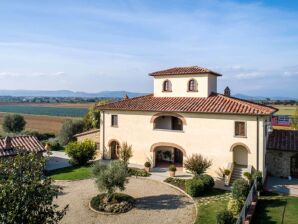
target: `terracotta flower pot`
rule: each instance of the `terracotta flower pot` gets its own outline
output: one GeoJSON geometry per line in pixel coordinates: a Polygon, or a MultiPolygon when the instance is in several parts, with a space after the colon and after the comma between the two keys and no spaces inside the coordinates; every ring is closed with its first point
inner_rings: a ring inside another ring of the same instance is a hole
{"type": "Polygon", "coordinates": [[[147,173],[151,172],[150,171],[150,167],[146,167],[144,168],[147,173]]]}
{"type": "Polygon", "coordinates": [[[175,177],[175,171],[169,171],[170,178],[171,177],[175,177]]]}

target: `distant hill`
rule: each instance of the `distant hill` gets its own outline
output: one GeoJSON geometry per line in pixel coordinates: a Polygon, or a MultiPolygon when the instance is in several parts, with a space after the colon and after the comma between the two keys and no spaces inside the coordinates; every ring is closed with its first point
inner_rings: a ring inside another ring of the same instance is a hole
{"type": "Polygon", "coordinates": [[[270,98],[272,100],[298,100],[297,98],[292,97],[276,96],[272,97],[256,96],[252,96],[241,94],[237,94],[233,95],[234,97],[247,100],[267,100],[265,99],[270,98]]]}
{"type": "Polygon", "coordinates": [[[139,93],[123,91],[103,91],[95,93],[77,92],[72,91],[68,90],[57,90],[53,91],[35,90],[0,90],[0,96],[4,96],[25,97],[82,97],[89,98],[93,97],[114,98],[120,98],[126,95],[130,97],[134,97],[144,95],[147,93],[139,93]]]}

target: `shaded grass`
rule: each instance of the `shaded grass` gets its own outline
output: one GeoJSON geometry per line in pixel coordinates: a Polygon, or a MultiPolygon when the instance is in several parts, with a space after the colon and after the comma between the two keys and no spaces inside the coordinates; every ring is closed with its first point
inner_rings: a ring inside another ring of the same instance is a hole
{"type": "Polygon", "coordinates": [[[230,193],[224,190],[214,188],[202,196],[194,199],[197,201],[198,210],[198,214],[197,217],[196,224],[212,224],[216,223],[216,216],[218,212],[223,210],[226,209],[228,201],[229,201],[230,197],[230,193]]]}
{"type": "Polygon", "coordinates": [[[298,223],[298,198],[294,197],[280,195],[272,193],[266,193],[260,197],[258,203],[253,220],[253,224],[272,224],[277,223],[294,224],[298,223]]]}
{"type": "Polygon", "coordinates": [[[94,166],[90,165],[88,166],[77,166],[67,167],[55,170],[48,172],[48,176],[55,180],[79,180],[91,178],[93,177],[92,168],[94,166]]]}

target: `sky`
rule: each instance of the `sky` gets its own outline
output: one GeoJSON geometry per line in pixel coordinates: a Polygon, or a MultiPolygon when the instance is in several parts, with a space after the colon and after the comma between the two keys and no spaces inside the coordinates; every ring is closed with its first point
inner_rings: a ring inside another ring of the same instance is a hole
{"type": "Polygon", "coordinates": [[[229,86],[233,94],[239,93],[254,96],[285,96],[298,98],[298,1],[272,1],[178,0],[115,0],[111,1],[91,0],[45,0],[41,1],[25,0],[0,0],[0,89],[51,90],[67,90],[93,92],[108,90],[123,90],[146,93],[153,91],[153,80],[147,73],[177,66],[189,66],[196,65],[208,68],[224,75],[218,79],[218,92],[223,92],[224,87],[229,86]]]}

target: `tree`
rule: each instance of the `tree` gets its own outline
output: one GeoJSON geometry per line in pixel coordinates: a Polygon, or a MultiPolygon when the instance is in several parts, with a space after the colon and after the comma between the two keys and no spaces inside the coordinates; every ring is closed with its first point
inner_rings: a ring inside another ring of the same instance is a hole
{"type": "Polygon", "coordinates": [[[127,179],[129,175],[126,166],[123,161],[113,161],[108,165],[106,165],[99,163],[96,164],[93,170],[93,172],[96,178],[96,183],[99,190],[100,191],[102,191],[106,193],[106,202],[109,202],[112,197],[113,193],[118,189],[122,191],[125,190],[125,184],[128,183],[128,179],[127,179]]]}
{"type": "Polygon", "coordinates": [[[59,222],[63,217],[67,211],[68,205],[61,210],[57,210],[59,205],[53,204],[53,199],[59,195],[61,188],[57,186],[52,185],[51,179],[43,175],[43,169],[47,158],[41,157],[34,153],[20,154],[14,157],[0,160],[0,206],[1,210],[0,215],[0,223],[12,224],[19,223],[38,223],[42,224],[49,223],[53,224],[59,222]]]}
{"type": "Polygon", "coordinates": [[[4,131],[7,132],[17,133],[23,131],[25,127],[26,123],[24,117],[18,114],[7,114],[6,116],[5,114],[2,125],[4,131]]]}
{"type": "Polygon", "coordinates": [[[212,161],[205,158],[202,155],[198,154],[194,154],[190,157],[188,157],[184,163],[185,168],[191,172],[195,175],[200,175],[204,173],[212,164],[212,161]]]}
{"type": "Polygon", "coordinates": [[[65,120],[61,128],[58,136],[59,142],[61,145],[65,145],[74,139],[74,135],[83,131],[84,127],[84,122],[81,120],[72,120],[68,119],[70,120],[65,120]]]}
{"type": "Polygon", "coordinates": [[[120,145],[119,154],[119,159],[123,161],[126,165],[128,165],[129,159],[133,156],[132,149],[132,145],[128,145],[127,142],[123,142],[121,146],[120,145]]]}
{"type": "Polygon", "coordinates": [[[82,142],[70,142],[70,143],[66,145],[65,150],[67,154],[71,159],[71,162],[76,165],[86,165],[89,160],[94,159],[94,158],[96,151],[96,143],[90,140],[87,139],[82,142]]]}
{"type": "Polygon", "coordinates": [[[294,114],[291,119],[292,126],[294,130],[298,130],[298,106],[297,106],[294,114]]]}
{"type": "Polygon", "coordinates": [[[87,130],[95,128],[100,128],[100,110],[97,109],[95,105],[91,107],[90,106],[88,113],[85,115],[84,120],[84,128],[87,130]]]}

